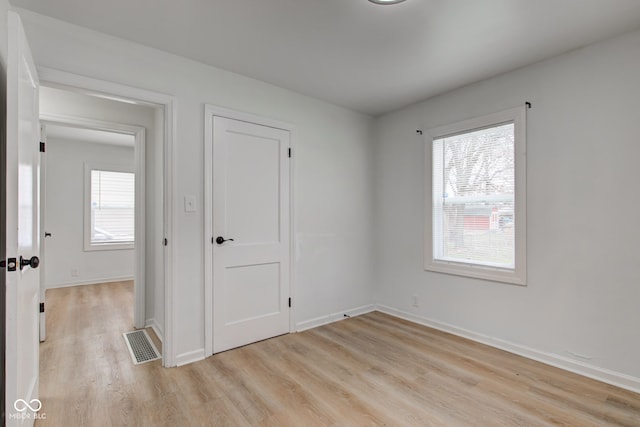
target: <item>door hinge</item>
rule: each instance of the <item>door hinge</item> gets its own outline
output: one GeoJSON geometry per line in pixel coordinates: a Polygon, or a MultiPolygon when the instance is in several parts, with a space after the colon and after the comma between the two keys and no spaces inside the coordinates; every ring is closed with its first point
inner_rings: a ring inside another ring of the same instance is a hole
{"type": "Polygon", "coordinates": [[[45,142],[40,142],[40,146],[39,151],[43,153],[45,152],[45,142]]]}
{"type": "Polygon", "coordinates": [[[289,309],[292,305],[292,300],[290,296],[288,299],[288,303],[289,309]]]}
{"type": "Polygon", "coordinates": [[[292,156],[292,149],[290,148],[288,148],[288,157],[291,158],[292,156]]]}
{"type": "Polygon", "coordinates": [[[45,303],[43,302],[42,301],[39,305],[39,311],[40,313],[44,313],[45,311],[45,303]]]}
{"type": "Polygon", "coordinates": [[[166,238],[163,239],[163,244],[164,246],[168,246],[168,239],[166,238]]]}

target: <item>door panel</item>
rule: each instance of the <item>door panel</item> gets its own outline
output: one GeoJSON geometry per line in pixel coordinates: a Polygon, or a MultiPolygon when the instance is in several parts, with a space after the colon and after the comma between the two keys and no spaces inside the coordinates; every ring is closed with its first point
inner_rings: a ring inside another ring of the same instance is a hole
{"type": "Polygon", "coordinates": [[[278,314],[283,309],[280,305],[280,263],[271,263],[269,264],[259,264],[227,268],[225,272],[224,291],[224,299],[228,301],[245,301],[244,304],[232,304],[226,305],[225,321],[230,325],[255,319],[256,320],[278,314]],[[252,296],[247,299],[247,295],[252,296]]]}
{"type": "Polygon", "coordinates": [[[289,332],[289,267],[290,263],[289,224],[289,161],[287,153],[290,143],[289,131],[220,117],[213,117],[213,231],[215,236],[232,239],[221,244],[213,244],[213,351],[218,352],[289,332]]]}
{"type": "Polygon", "coordinates": [[[17,413],[25,417],[25,425],[33,425],[35,415],[29,408],[22,412],[14,406],[18,398],[31,403],[30,408],[39,407],[32,401],[38,397],[38,376],[39,360],[38,356],[39,332],[38,318],[39,298],[39,271],[29,266],[20,267],[20,257],[27,259],[40,255],[39,226],[39,146],[38,93],[39,85],[35,68],[18,14],[9,12],[9,50],[7,72],[7,232],[6,252],[8,257],[17,257],[18,264],[16,272],[7,272],[7,318],[6,395],[7,425],[18,425],[17,413]]]}
{"type": "Polygon", "coordinates": [[[226,208],[227,228],[229,235],[233,235],[237,241],[256,243],[278,242],[280,238],[279,222],[280,216],[280,161],[280,141],[244,133],[229,131],[227,135],[227,165],[234,165],[227,169],[227,193],[226,208]],[[255,179],[246,179],[252,175],[255,179]]]}

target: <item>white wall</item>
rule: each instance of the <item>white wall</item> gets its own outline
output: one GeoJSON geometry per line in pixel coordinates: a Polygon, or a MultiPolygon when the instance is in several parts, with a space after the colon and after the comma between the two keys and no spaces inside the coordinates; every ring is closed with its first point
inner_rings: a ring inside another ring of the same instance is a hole
{"type": "Polygon", "coordinates": [[[640,157],[640,32],[635,32],[439,96],[376,120],[376,257],[376,301],[410,315],[467,330],[532,355],[575,369],[585,362],[585,371],[604,377],[615,370],[614,381],[624,382],[640,388],[640,342],[638,338],[640,291],[640,230],[638,226],[640,169],[637,164],[640,157]],[[528,287],[489,282],[423,271],[423,139],[416,134],[416,129],[426,129],[520,105],[529,100],[534,107],[528,111],[527,150],[528,287]],[[411,307],[411,296],[419,295],[420,308],[411,307]]]}
{"type": "Polygon", "coordinates": [[[371,141],[372,118],[255,80],[28,12],[21,11],[36,64],[172,95],[177,105],[176,193],[174,198],[176,242],[172,242],[175,256],[176,298],[175,302],[176,355],[194,354],[204,349],[203,300],[203,176],[203,105],[208,103],[292,123],[297,127],[294,155],[296,242],[294,314],[296,323],[302,324],[313,319],[372,303],[372,244],[373,168],[371,141]],[[183,212],[183,197],[191,194],[197,196],[197,213],[183,212]]]}
{"type": "Polygon", "coordinates": [[[134,153],[133,148],[81,141],[51,139],[47,140],[46,197],[46,205],[45,218],[46,230],[53,235],[46,239],[46,253],[45,274],[47,288],[130,279],[134,276],[135,258],[133,249],[94,251],[84,251],[85,163],[97,165],[102,164],[113,165],[135,170],[134,153]],[[72,275],[72,270],[78,271],[76,276],[72,275]]]}
{"type": "Polygon", "coordinates": [[[46,113],[73,116],[109,122],[141,126],[145,128],[145,163],[146,187],[145,191],[146,203],[145,209],[146,243],[145,290],[146,294],[145,309],[146,324],[155,326],[162,336],[164,321],[164,286],[163,277],[157,277],[157,269],[162,270],[163,261],[162,228],[162,207],[162,126],[161,113],[150,107],[124,103],[60,89],[42,86],[40,96],[40,112],[46,113]]]}

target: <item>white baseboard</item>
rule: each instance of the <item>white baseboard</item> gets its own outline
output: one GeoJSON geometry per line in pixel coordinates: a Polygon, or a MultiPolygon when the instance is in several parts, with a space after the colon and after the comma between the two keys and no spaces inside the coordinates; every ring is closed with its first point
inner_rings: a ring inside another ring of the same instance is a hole
{"type": "Polygon", "coordinates": [[[423,317],[384,305],[376,305],[375,309],[381,312],[432,328],[446,332],[500,349],[568,371],[632,391],[640,394],[640,379],[632,376],[592,365],[560,355],[545,352],[489,336],[423,317]]]}
{"type": "MultiPolygon", "coordinates": [[[[299,332],[319,326],[345,319],[346,318],[367,313],[375,310],[375,306],[371,304],[369,305],[363,306],[320,317],[299,323],[296,326],[296,331],[299,332]]],[[[197,350],[181,354],[176,356],[176,365],[181,366],[205,359],[205,349],[199,349],[197,350]]],[[[148,322],[154,319],[150,319],[148,322]]]]}
{"type": "Polygon", "coordinates": [[[97,279],[80,279],[71,282],[57,283],[47,285],[46,289],[60,288],[77,286],[82,285],[91,285],[104,283],[135,280],[133,276],[127,276],[125,277],[113,277],[97,279]]]}
{"type": "Polygon", "coordinates": [[[156,335],[162,343],[163,341],[163,330],[161,326],[154,317],[151,319],[147,319],[145,323],[145,328],[152,328],[156,335]]]}
{"type": "Polygon", "coordinates": [[[199,361],[205,359],[205,352],[204,348],[185,353],[180,354],[176,356],[176,366],[182,366],[191,363],[199,361]]]}
{"type": "Polygon", "coordinates": [[[299,332],[341,320],[349,317],[361,315],[376,310],[375,305],[374,304],[367,305],[338,312],[297,323],[296,326],[296,331],[299,332]]]}

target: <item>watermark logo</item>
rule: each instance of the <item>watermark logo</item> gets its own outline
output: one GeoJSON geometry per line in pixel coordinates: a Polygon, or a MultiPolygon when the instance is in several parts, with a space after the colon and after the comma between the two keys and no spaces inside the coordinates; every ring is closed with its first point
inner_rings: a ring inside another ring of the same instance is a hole
{"type": "Polygon", "coordinates": [[[29,402],[23,399],[17,399],[14,404],[15,410],[19,412],[24,412],[28,409],[33,412],[37,412],[41,409],[42,405],[41,401],[38,399],[33,399],[29,402]]]}
{"type": "Polygon", "coordinates": [[[14,413],[8,414],[8,419],[23,419],[21,420],[30,419],[46,419],[46,413],[38,413],[42,407],[42,402],[38,399],[33,399],[29,402],[24,399],[17,399],[14,403],[14,409],[18,412],[14,413]]]}

